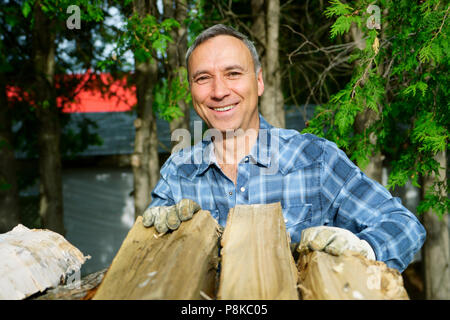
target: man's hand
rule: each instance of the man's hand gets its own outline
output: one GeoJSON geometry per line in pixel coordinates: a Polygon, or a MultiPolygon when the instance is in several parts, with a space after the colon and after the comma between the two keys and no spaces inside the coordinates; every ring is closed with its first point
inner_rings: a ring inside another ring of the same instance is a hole
{"type": "Polygon", "coordinates": [[[316,226],[318,227],[313,227],[303,230],[300,243],[297,252],[304,253],[310,250],[317,251],[323,251],[336,256],[342,254],[344,251],[349,250],[357,252],[371,260],[375,260],[375,253],[369,244],[364,240],[359,239],[358,237],[351,232],[345,229],[335,227],[323,226],[316,226]]]}
{"type": "Polygon", "coordinates": [[[163,234],[169,230],[176,230],[180,226],[181,222],[191,219],[194,213],[198,212],[201,208],[196,202],[190,199],[181,199],[176,205],[168,206],[160,206],[150,207],[145,210],[143,214],[143,225],[146,227],[150,227],[154,225],[158,233],[163,234]]]}

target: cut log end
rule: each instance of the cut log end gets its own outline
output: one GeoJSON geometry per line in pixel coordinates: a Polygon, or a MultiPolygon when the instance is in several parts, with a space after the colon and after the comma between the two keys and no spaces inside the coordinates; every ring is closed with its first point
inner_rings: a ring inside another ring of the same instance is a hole
{"type": "Polygon", "coordinates": [[[390,268],[383,262],[370,260],[354,252],[348,251],[339,256],[335,256],[319,251],[311,251],[300,255],[297,265],[299,278],[299,287],[301,294],[303,300],[309,300],[404,300],[409,298],[403,284],[403,280],[400,273],[397,270],[390,268]]]}

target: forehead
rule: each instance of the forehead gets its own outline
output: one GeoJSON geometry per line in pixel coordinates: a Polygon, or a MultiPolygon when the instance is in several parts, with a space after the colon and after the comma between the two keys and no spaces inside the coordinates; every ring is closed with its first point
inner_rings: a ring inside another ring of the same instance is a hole
{"type": "Polygon", "coordinates": [[[253,63],[250,51],[244,43],[239,39],[232,36],[224,35],[220,35],[209,39],[201,44],[193,51],[189,60],[189,66],[190,72],[194,73],[199,70],[206,70],[218,68],[219,69],[223,69],[230,65],[239,65],[246,70],[253,67],[253,63]]]}

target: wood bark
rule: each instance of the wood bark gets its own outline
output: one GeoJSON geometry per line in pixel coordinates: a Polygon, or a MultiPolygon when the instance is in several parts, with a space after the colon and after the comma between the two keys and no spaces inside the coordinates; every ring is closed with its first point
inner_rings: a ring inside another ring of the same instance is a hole
{"type": "Polygon", "coordinates": [[[92,298],[91,293],[94,292],[101,282],[107,270],[108,269],[104,269],[97,272],[88,275],[83,278],[78,282],[66,284],[62,284],[54,288],[46,290],[44,294],[38,294],[34,296],[30,297],[30,300],[89,300],[92,298]]]}
{"type": "Polygon", "coordinates": [[[279,61],[279,32],[280,4],[279,0],[252,0],[252,14],[254,22],[252,29],[253,34],[258,40],[256,45],[260,58],[263,71],[263,77],[265,90],[263,94],[260,98],[260,112],[268,122],[276,127],[285,128],[285,118],[284,101],[281,84],[281,71],[279,61]],[[263,43],[262,47],[259,43],[263,43]]]}
{"type": "Polygon", "coordinates": [[[138,217],[118,252],[97,291],[93,300],[113,299],[202,299],[203,293],[212,298],[215,292],[216,272],[218,261],[218,243],[219,236],[217,223],[208,211],[201,210],[195,214],[191,220],[183,222],[177,230],[158,237],[154,227],[145,228],[142,223],[142,217],[138,217]]]}
{"type": "Polygon", "coordinates": [[[36,1],[34,7],[33,42],[33,58],[35,82],[34,90],[36,106],[36,114],[38,121],[39,165],[40,183],[40,201],[39,212],[43,227],[54,231],[64,235],[63,210],[62,179],[61,161],[60,140],[61,132],[54,85],[55,67],[55,20],[47,17],[41,8],[41,1],[36,1]]]}
{"type": "MultiPolygon", "coordinates": [[[[170,83],[177,76],[181,84],[187,80],[182,77],[182,72],[179,72],[180,68],[186,68],[185,61],[185,57],[187,49],[187,28],[184,22],[187,16],[187,0],[163,0],[164,10],[164,19],[173,18],[180,23],[180,27],[172,29],[169,33],[174,42],[168,43],[167,50],[167,62],[166,66],[169,82],[170,83]]],[[[180,109],[183,113],[183,116],[173,120],[169,123],[171,132],[177,129],[184,129],[189,131],[190,127],[190,113],[189,105],[183,99],[177,102],[180,109]]],[[[189,146],[191,141],[182,141],[182,145],[179,145],[180,141],[172,141],[172,146],[176,145],[183,148],[189,146]]]]}
{"type": "Polygon", "coordinates": [[[389,300],[398,299],[402,300],[409,299],[403,284],[403,280],[400,273],[396,270],[388,267],[382,262],[369,260],[356,253],[348,251],[339,256],[333,256],[327,253],[318,251],[313,251],[306,254],[301,255],[298,261],[299,283],[301,294],[303,300],[389,300]]]}
{"type": "MultiPolygon", "coordinates": [[[[382,184],[382,177],[383,161],[385,156],[378,152],[370,157],[368,165],[362,171],[370,178],[382,184]]],[[[362,133],[368,129],[373,123],[379,119],[378,114],[374,111],[370,109],[367,109],[357,115],[355,119],[355,131],[358,133],[362,133]]],[[[369,140],[371,144],[376,145],[377,141],[377,137],[372,133],[369,136],[369,140]]]]}
{"type": "MultiPolygon", "coordinates": [[[[425,290],[426,299],[439,299],[446,300],[450,299],[450,259],[448,212],[440,219],[431,209],[423,214],[423,224],[427,232],[427,236],[422,250],[422,254],[424,270],[425,290]]],[[[435,159],[439,162],[441,168],[439,171],[439,180],[445,181],[446,177],[446,152],[439,152],[435,159]]],[[[423,177],[423,182],[421,190],[423,198],[427,189],[433,185],[434,176],[423,177]]]]}
{"type": "Polygon", "coordinates": [[[263,205],[238,205],[230,210],[227,222],[221,243],[222,247],[221,253],[222,261],[218,299],[253,299],[257,300],[276,299],[298,299],[297,285],[297,274],[294,260],[289,247],[289,237],[285,227],[280,203],[263,205]]]}
{"type": "MultiPolygon", "coordinates": [[[[131,164],[133,169],[134,183],[134,195],[135,217],[141,215],[151,202],[151,193],[159,178],[159,169],[158,144],[156,124],[156,117],[153,110],[153,89],[157,80],[157,66],[155,60],[144,62],[135,60],[135,73],[137,96],[137,118],[134,123],[136,131],[135,137],[134,152],[131,157],[131,164]]],[[[133,9],[139,16],[144,17],[148,14],[155,14],[156,6],[155,1],[134,0],[133,3],[133,9]]]]}
{"type": "MultiPolygon", "coordinates": [[[[362,171],[370,178],[382,184],[382,177],[383,161],[385,157],[381,152],[377,152],[377,153],[370,157],[368,165],[362,171]]],[[[361,112],[356,116],[354,126],[356,132],[360,134],[364,132],[377,121],[379,120],[379,115],[374,110],[366,108],[365,110],[361,112]]],[[[358,28],[352,25],[351,30],[352,37],[356,47],[363,51],[366,45],[364,37],[364,33],[358,28]]],[[[369,135],[369,140],[371,144],[376,145],[377,141],[377,138],[373,133],[369,135]]],[[[378,74],[383,73],[381,64],[377,70],[378,74]]],[[[384,37],[384,33],[380,30],[380,37],[384,37]]],[[[362,80],[362,84],[364,84],[366,80],[362,80]]],[[[381,106],[379,106],[380,112],[381,114],[381,106]]]]}
{"type": "Polygon", "coordinates": [[[19,204],[18,189],[16,173],[16,162],[14,154],[12,130],[12,122],[6,94],[6,81],[4,74],[0,74],[0,233],[4,233],[10,230],[19,223],[19,204]]]}
{"type": "Polygon", "coordinates": [[[86,257],[76,248],[69,243],[64,237],[57,233],[48,230],[34,229],[31,230],[22,225],[18,225],[14,229],[7,233],[0,235],[0,299],[8,299],[13,300],[25,298],[37,292],[43,292],[46,288],[55,287],[60,283],[66,281],[66,276],[79,272],[82,264],[86,261],[86,257]]]}

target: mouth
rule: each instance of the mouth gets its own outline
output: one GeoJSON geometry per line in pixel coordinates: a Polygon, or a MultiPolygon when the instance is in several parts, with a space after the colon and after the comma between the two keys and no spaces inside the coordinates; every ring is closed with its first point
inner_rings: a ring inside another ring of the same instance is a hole
{"type": "Polygon", "coordinates": [[[238,104],[239,103],[235,103],[235,104],[226,105],[226,106],[215,107],[207,106],[212,110],[218,112],[226,112],[231,110],[235,108],[238,104]]]}

